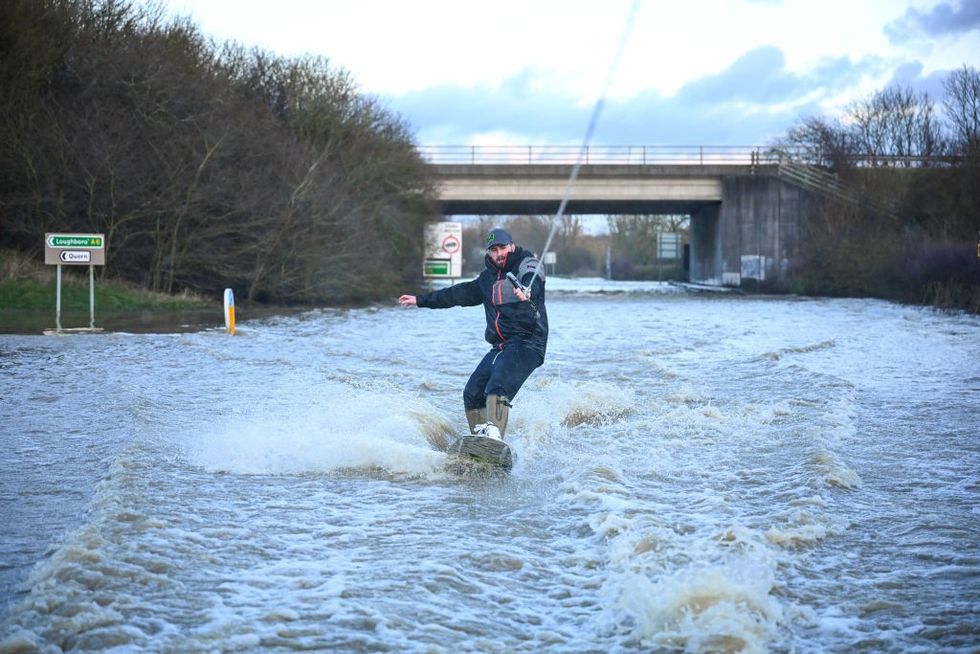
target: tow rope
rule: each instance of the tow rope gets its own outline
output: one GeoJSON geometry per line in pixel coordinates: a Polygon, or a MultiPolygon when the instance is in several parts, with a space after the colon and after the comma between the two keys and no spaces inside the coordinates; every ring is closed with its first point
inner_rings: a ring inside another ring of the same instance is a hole
{"type": "Polygon", "coordinates": [[[535,268],[533,275],[526,288],[530,288],[538,276],[538,272],[551,246],[552,241],[559,225],[559,220],[563,216],[571,194],[575,186],[580,169],[584,161],[600,116],[604,107],[605,101],[619,65],[640,4],[640,0],[633,0],[625,25],[609,68],[605,84],[593,109],[591,117],[587,127],[583,141],[565,188],[556,214],[551,220],[552,224],[543,250],[540,257],[541,265],[535,268]]]}

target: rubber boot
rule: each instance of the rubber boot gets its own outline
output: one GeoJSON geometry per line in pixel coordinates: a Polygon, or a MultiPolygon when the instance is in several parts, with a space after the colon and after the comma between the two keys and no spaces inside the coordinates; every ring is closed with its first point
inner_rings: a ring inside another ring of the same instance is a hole
{"type": "Polygon", "coordinates": [[[488,395],[486,413],[487,420],[498,428],[501,438],[505,436],[511,405],[509,400],[506,396],[492,395],[488,395]]]}
{"type": "Polygon", "coordinates": [[[485,409],[467,409],[465,413],[468,424],[470,434],[477,434],[477,429],[480,424],[485,422],[485,416],[484,418],[485,409]]]}

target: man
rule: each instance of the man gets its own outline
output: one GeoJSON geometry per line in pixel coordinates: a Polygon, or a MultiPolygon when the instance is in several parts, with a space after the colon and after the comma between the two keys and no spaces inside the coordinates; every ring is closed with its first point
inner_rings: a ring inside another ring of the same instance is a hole
{"type": "Polygon", "coordinates": [[[492,347],[475,369],[464,389],[463,398],[467,421],[471,433],[502,440],[506,431],[511,402],[532,371],[543,363],[547,344],[548,322],[545,306],[545,278],[538,259],[530,252],[516,245],[508,232],[500,228],[489,231],[486,241],[485,268],[476,279],[423,295],[401,295],[399,301],[400,305],[433,308],[484,305],[487,326],[484,338],[492,347]],[[521,284],[516,288],[507,276],[511,272],[521,284]]]}

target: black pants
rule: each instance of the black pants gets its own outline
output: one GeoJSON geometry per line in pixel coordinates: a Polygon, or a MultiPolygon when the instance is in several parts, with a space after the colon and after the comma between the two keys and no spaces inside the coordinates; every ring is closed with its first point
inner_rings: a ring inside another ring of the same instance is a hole
{"type": "Polygon", "coordinates": [[[478,365],[470,377],[463,392],[465,410],[485,408],[487,395],[498,395],[513,399],[532,371],[543,363],[543,357],[534,350],[517,343],[513,343],[505,346],[502,350],[494,348],[488,352],[478,365]]]}

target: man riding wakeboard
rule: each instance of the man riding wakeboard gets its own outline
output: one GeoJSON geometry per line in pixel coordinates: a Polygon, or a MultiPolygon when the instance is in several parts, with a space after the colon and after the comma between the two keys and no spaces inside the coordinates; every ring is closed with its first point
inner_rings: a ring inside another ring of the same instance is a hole
{"type": "Polygon", "coordinates": [[[492,346],[471,375],[463,391],[464,407],[470,433],[502,440],[505,433],[512,401],[532,371],[543,364],[548,338],[548,321],[545,306],[545,277],[539,261],[533,253],[518,246],[506,230],[496,227],[487,234],[485,268],[476,279],[422,295],[403,295],[398,299],[401,305],[439,309],[483,304],[486,318],[485,340],[492,346]]]}

